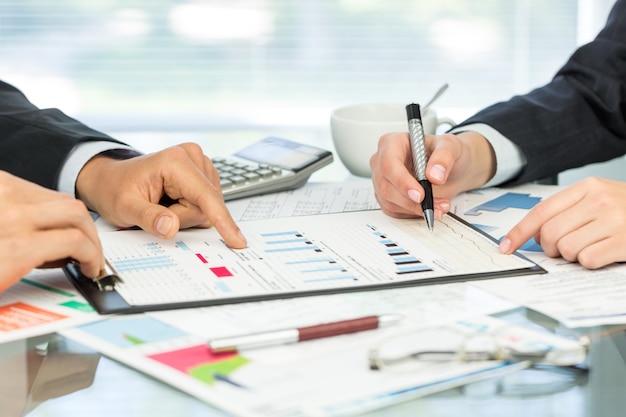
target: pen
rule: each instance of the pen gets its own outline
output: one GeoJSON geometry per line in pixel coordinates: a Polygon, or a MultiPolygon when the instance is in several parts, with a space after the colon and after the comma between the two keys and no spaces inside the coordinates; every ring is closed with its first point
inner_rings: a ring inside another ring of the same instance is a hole
{"type": "Polygon", "coordinates": [[[432,231],[434,227],[434,204],[433,199],[432,186],[426,175],[426,167],[427,161],[425,145],[425,141],[420,108],[418,104],[413,103],[406,106],[409,129],[410,140],[412,152],[414,169],[414,174],[416,178],[423,187],[425,194],[421,204],[424,216],[429,230],[432,231]]]}
{"type": "Polygon", "coordinates": [[[270,331],[210,340],[208,344],[213,352],[221,352],[270,346],[294,343],[315,339],[340,335],[374,329],[384,326],[396,323],[403,319],[403,316],[395,314],[390,315],[370,316],[327,323],[304,327],[270,331]]]}

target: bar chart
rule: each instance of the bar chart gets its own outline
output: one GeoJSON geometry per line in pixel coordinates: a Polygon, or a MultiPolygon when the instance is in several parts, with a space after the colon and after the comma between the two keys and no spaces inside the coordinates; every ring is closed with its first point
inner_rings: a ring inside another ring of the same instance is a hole
{"type": "Polygon", "coordinates": [[[485,273],[509,268],[524,269],[533,265],[528,261],[499,254],[496,245],[488,237],[447,216],[438,221],[435,232],[429,232],[423,221],[412,219],[392,219],[377,211],[360,212],[298,217],[242,222],[241,228],[248,241],[247,248],[237,250],[228,247],[215,229],[194,229],[180,232],[175,240],[158,239],[140,231],[111,232],[102,236],[106,257],[123,280],[115,289],[130,305],[149,305],[192,302],[219,303],[371,288],[375,286],[398,285],[467,273],[485,273]]]}

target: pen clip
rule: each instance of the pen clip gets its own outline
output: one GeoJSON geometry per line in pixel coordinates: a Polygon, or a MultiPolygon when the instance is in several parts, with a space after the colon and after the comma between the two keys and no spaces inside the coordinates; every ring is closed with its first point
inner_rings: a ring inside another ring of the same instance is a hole
{"type": "Polygon", "coordinates": [[[67,270],[71,271],[72,276],[76,279],[87,280],[93,283],[99,291],[104,292],[114,291],[117,283],[123,282],[121,278],[117,274],[107,261],[105,261],[105,265],[100,272],[99,276],[95,278],[91,278],[84,275],[81,270],[78,262],[70,259],[66,269],[67,270]]]}
{"type": "Polygon", "coordinates": [[[98,277],[93,279],[94,282],[97,286],[100,291],[113,291],[117,283],[123,282],[121,278],[117,275],[115,271],[111,266],[108,261],[105,261],[105,264],[98,277]]]}

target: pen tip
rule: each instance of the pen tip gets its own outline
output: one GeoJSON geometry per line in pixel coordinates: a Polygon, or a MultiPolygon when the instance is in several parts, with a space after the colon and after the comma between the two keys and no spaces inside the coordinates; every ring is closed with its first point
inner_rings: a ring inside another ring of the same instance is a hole
{"type": "Polygon", "coordinates": [[[430,232],[432,232],[434,228],[434,214],[433,210],[426,210],[424,211],[424,215],[427,225],[427,226],[430,232]]]}

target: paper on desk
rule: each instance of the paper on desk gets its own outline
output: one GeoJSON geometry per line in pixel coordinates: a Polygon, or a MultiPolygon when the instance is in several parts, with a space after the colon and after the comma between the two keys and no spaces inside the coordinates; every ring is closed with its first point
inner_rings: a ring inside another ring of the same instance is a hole
{"type": "Polygon", "coordinates": [[[464,382],[459,378],[473,372],[472,378],[486,377],[505,370],[501,364],[471,364],[433,369],[428,372],[399,375],[370,371],[366,353],[381,337],[401,330],[402,326],[413,327],[444,322],[507,310],[516,306],[477,288],[458,283],[450,284],[260,302],[116,317],[106,321],[63,331],[63,335],[90,346],[119,361],[164,381],[198,398],[239,416],[329,416],[348,415],[450,387],[464,382]],[[205,343],[209,339],[237,334],[279,329],[384,313],[400,313],[407,318],[402,324],[376,330],[282,346],[245,351],[238,354],[213,354],[205,343]],[[430,385],[447,379],[447,385],[430,385]]]}
{"type": "MultiPolygon", "coordinates": [[[[560,187],[554,186],[531,184],[507,188],[492,188],[480,189],[459,194],[452,202],[450,211],[498,239],[502,237],[527,214],[530,209],[539,202],[555,193],[560,187]]],[[[541,249],[533,245],[534,240],[521,249],[532,251],[537,251],[541,249]]]]}
{"type": "Polygon", "coordinates": [[[384,287],[423,283],[440,283],[449,280],[463,280],[537,271],[536,266],[524,258],[500,254],[492,241],[482,234],[450,216],[446,216],[437,222],[436,230],[430,233],[422,220],[390,218],[378,210],[242,222],[240,226],[248,241],[248,247],[238,250],[229,249],[214,229],[181,231],[173,240],[159,239],[141,231],[125,231],[100,234],[107,260],[123,281],[115,286],[116,291],[130,306],[148,306],[163,305],[171,307],[183,302],[201,302],[207,305],[263,299],[342,291],[359,291],[384,287]]]}
{"type": "MultiPolygon", "coordinates": [[[[481,189],[460,194],[452,202],[451,212],[456,214],[468,222],[499,240],[528,213],[531,208],[540,201],[550,196],[562,188],[558,186],[533,184],[528,184],[509,188],[493,188],[481,189]]],[[[563,271],[578,266],[560,258],[550,258],[544,254],[541,247],[532,238],[520,248],[519,252],[523,254],[546,270],[552,272],[563,271]]]]}
{"type": "Polygon", "coordinates": [[[62,328],[102,319],[77,291],[67,279],[61,269],[52,269],[50,270],[35,270],[8,289],[0,294],[0,343],[2,343],[54,332],[62,328]]]}
{"type": "Polygon", "coordinates": [[[461,283],[401,288],[373,291],[255,302],[200,308],[154,312],[148,314],[173,326],[206,339],[231,336],[252,331],[261,331],[275,329],[277,324],[284,327],[313,325],[314,324],[370,315],[400,314],[405,317],[404,321],[416,325],[448,321],[454,318],[482,314],[491,314],[512,309],[519,306],[478,288],[461,283]]]}
{"type": "MultiPolygon", "coordinates": [[[[598,271],[588,271],[578,264],[569,262],[561,258],[548,258],[535,241],[531,240],[519,251],[551,273],[541,275],[496,279],[472,284],[510,300],[541,312],[560,321],[568,327],[580,327],[607,324],[617,324],[626,323],[626,267],[616,264],[598,271]]],[[[462,194],[453,200],[452,211],[477,227],[499,239],[521,220],[536,203],[558,191],[561,187],[542,185],[525,185],[511,188],[492,188],[478,190],[462,194]]]]}
{"type": "Polygon", "coordinates": [[[495,294],[538,311],[557,320],[566,326],[571,328],[626,323],[626,266],[614,265],[601,270],[591,271],[580,267],[547,274],[515,277],[506,279],[496,279],[472,284],[495,294]]]}
{"type": "Polygon", "coordinates": [[[372,183],[370,179],[341,182],[308,183],[303,187],[293,190],[241,199],[227,202],[227,206],[231,214],[236,221],[242,221],[330,213],[378,209],[379,207],[375,197],[372,183]]]}

